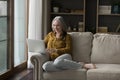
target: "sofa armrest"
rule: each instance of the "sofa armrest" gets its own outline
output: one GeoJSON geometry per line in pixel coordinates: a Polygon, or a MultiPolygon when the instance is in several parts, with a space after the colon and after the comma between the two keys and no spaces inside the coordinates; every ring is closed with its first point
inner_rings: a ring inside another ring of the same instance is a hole
{"type": "Polygon", "coordinates": [[[36,54],[31,57],[31,62],[33,65],[34,66],[33,71],[33,80],[41,80],[43,75],[42,76],[43,73],[42,64],[48,60],[48,58],[45,54],[35,53],[36,54]]]}

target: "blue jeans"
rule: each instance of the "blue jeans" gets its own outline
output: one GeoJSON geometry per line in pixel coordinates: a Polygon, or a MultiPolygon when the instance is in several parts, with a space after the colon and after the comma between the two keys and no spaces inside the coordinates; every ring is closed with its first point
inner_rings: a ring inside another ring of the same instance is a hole
{"type": "Polygon", "coordinates": [[[70,54],[64,54],[58,57],[53,61],[48,61],[43,64],[42,68],[46,71],[59,71],[64,70],[73,69],[82,68],[82,65],[81,64],[76,62],[72,60],[72,58],[70,54]]]}

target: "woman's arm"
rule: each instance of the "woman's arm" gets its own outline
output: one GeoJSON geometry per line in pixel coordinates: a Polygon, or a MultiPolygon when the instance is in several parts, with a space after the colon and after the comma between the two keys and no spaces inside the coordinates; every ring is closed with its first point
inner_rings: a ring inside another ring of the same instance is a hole
{"type": "Polygon", "coordinates": [[[58,54],[71,53],[72,49],[72,41],[71,36],[67,34],[66,37],[65,44],[66,42],[66,47],[58,49],[57,48],[57,52],[58,54]]]}

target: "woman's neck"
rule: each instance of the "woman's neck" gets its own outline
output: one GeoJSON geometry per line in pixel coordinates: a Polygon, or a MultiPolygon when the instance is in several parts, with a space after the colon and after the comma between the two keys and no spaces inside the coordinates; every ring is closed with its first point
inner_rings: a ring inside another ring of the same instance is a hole
{"type": "Polygon", "coordinates": [[[56,38],[61,38],[62,34],[62,32],[60,33],[56,33],[56,38]]]}

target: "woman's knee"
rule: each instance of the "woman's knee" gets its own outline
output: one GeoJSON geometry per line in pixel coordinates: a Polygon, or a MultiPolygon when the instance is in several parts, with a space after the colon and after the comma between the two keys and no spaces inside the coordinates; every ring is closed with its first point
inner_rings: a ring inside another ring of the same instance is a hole
{"type": "Polygon", "coordinates": [[[60,59],[67,59],[72,60],[72,58],[70,54],[62,54],[62,55],[56,58],[55,60],[60,59]]]}
{"type": "Polygon", "coordinates": [[[42,67],[45,71],[49,72],[50,71],[60,71],[60,69],[57,69],[53,63],[53,61],[49,61],[45,63],[44,63],[42,67]]]}
{"type": "Polygon", "coordinates": [[[55,60],[53,64],[58,68],[60,68],[63,64],[63,59],[58,59],[56,60],[55,60]]]}
{"type": "Polygon", "coordinates": [[[53,63],[54,62],[49,61],[47,62],[45,62],[42,66],[42,67],[45,71],[49,71],[50,67],[53,63]]]}
{"type": "Polygon", "coordinates": [[[67,59],[65,58],[72,59],[71,55],[69,54],[64,54],[60,56],[65,57],[63,58],[67,59]]]}
{"type": "Polygon", "coordinates": [[[72,60],[72,58],[70,54],[64,54],[55,59],[53,64],[57,67],[60,67],[64,65],[64,59],[72,60]]]}

